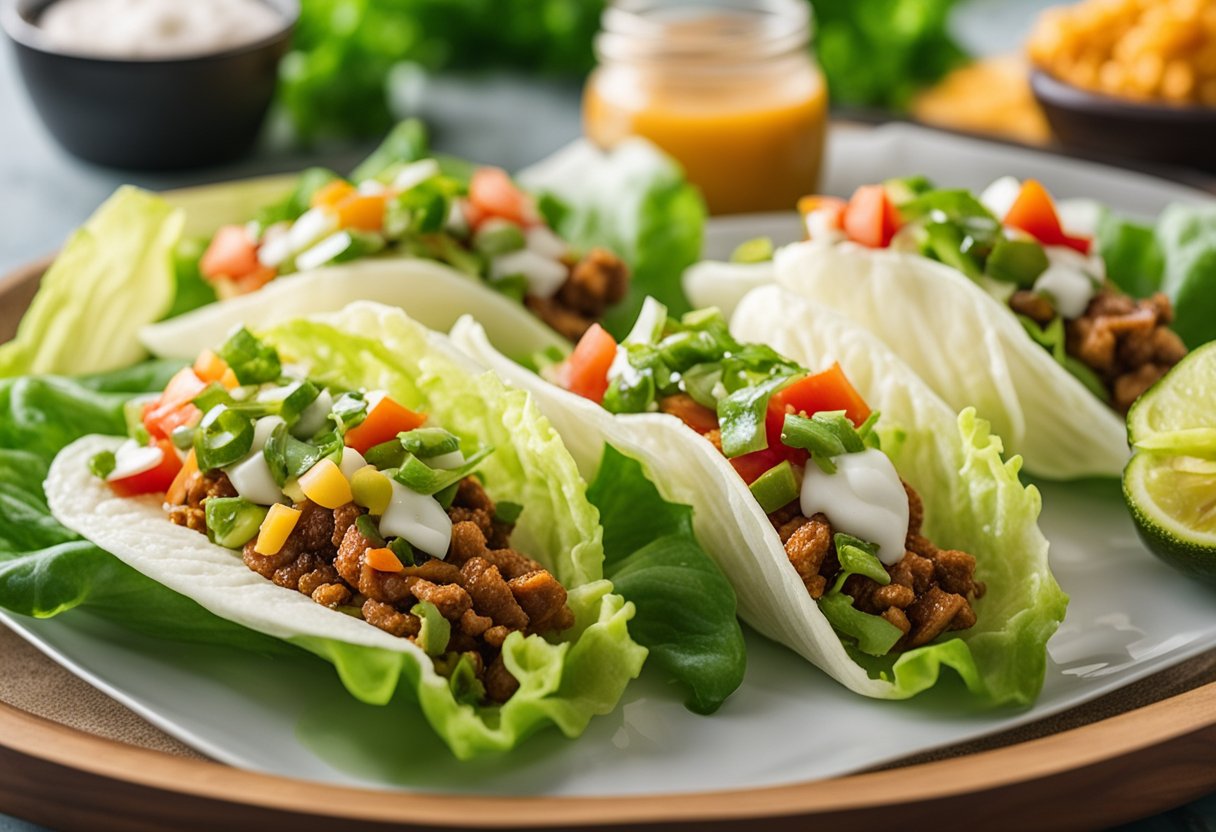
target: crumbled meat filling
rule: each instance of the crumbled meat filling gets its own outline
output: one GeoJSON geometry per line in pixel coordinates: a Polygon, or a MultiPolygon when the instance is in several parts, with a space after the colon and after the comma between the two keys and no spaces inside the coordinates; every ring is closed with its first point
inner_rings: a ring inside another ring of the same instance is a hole
{"type": "MultiPolygon", "coordinates": [[[[302,514],[278,554],[267,556],[255,552],[253,539],[242,550],[243,562],[252,570],[280,586],[299,591],[325,607],[349,609],[384,632],[413,640],[420,634],[421,620],[410,611],[418,601],[430,601],[452,625],[446,660],[436,662],[437,669],[452,671],[460,655],[468,655],[490,702],[505,702],[519,686],[501,658],[501,648],[509,633],[540,634],[562,631],[575,623],[565,588],[541,564],[508,546],[513,526],[495,519],[495,504],[475,478],[462,479],[448,513],[454,524],[447,560],[427,559],[398,573],[376,571],[367,564],[366,554],[374,545],[359,530],[355,521],[366,511],[351,503],[330,511],[306,500],[294,505],[302,514]]],[[[185,504],[168,508],[171,521],[205,533],[204,501],[210,497],[234,497],[237,493],[223,471],[196,473],[187,484],[185,504]]]]}
{"type": "MultiPolygon", "coordinates": [[[[921,534],[923,504],[918,494],[905,482],[904,487],[909,499],[909,522],[903,559],[886,569],[892,581],[885,586],[863,575],[851,575],[844,583],[842,591],[853,598],[855,607],[864,612],[882,617],[905,633],[892,651],[900,651],[922,646],[947,631],[965,629],[975,625],[976,616],[970,601],[983,596],[986,587],[974,578],[976,564],[973,556],[961,551],[940,549],[921,534]]],[[[768,516],[778,533],[789,559],[813,598],[820,598],[840,570],[833,539],[833,529],[823,513],[806,519],[801,513],[796,500],[768,516]]]]}
{"type": "Polygon", "coordinates": [[[628,267],[620,258],[606,249],[593,248],[579,261],[573,264],[566,280],[552,297],[546,298],[530,295],[524,297],[527,307],[553,329],[571,341],[576,341],[597,321],[603,316],[607,309],[623,300],[628,291],[629,279],[628,267]]]}
{"type": "MultiPolygon", "coordinates": [[[[1173,320],[1173,311],[1169,299],[1160,292],[1148,299],[1136,300],[1108,286],[1095,295],[1082,316],[1066,322],[1066,351],[1095,373],[1102,381],[1107,390],[1111,407],[1125,415],[1132,403],[1185,356],[1187,350],[1181,339],[1169,326],[1173,320]]],[[[1054,320],[1056,313],[1050,301],[1037,293],[1023,290],[1015,293],[1010,300],[1010,308],[1044,326],[1054,320]]]]}

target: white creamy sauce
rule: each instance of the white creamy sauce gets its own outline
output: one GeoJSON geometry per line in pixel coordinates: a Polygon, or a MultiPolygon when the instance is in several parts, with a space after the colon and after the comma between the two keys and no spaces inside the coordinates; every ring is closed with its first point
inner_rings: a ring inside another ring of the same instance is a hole
{"type": "Polygon", "coordinates": [[[805,218],[805,225],[808,236],[812,241],[833,243],[844,240],[846,236],[836,223],[837,215],[832,210],[818,209],[807,214],[805,218]]]}
{"type": "Polygon", "coordinates": [[[1081,316],[1104,281],[1104,266],[1100,257],[1093,255],[1087,257],[1070,248],[1057,246],[1046,246],[1045,250],[1050,265],[1035,281],[1034,290],[1050,297],[1057,311],[1067,319],[1073,319],[1081,316]]]}
{"type": "Polygon", "coordinates": [[[1019,195],[1021,190],[1021,182],[1013,176],[1005,176],[994,181],[980,194],[979,201],[999,220],[1003,221],[1019,195]]]}
{"type": "Polygon", "coordinates": [[[491,260],[490,269],[492,279],[497,280],[515,275],[522,275],[526,280],[529,294],[537,297],[546,298],[552,297],[565,282],[568,276],[568,270],[566,266],[557,261],[541,255],[525,247],[496,257],[491,260]]]}
{"type": "Polygon", "coordinates": [[[65,53],[118,58],[170,58],[209,54],[252,43],[274,34],[283,27],[283,19],[273,8],[258,0],[57,0],[39,17],[38,24],[50,46],[65,53]]]}
{"type": "Polygon", "coordinates": [[[391,479],[392,498],[380,521],[379,532],[386,538],[397,536],[403,538],[414,547],[436,558],[445,558],[451,539],[452,521],[434,497],[418,493],[391,479]]]}
{"type": "Polygon", "coordinates": [[[803,516],[810,517],[820,512],[826,516],[835,531],[848,534],[877,546],[879,561],[888,566],[896,564],[903,558],[909,521],[908,499],[899,476],[889,458],[878,449],[868,449],[862,452],[845,454],[832,458],[838,469],[834,474],[826,474],[813,462],[807,463],[802,484],[800,503],[803,516]]]}
{"type": "Polygon", "coordinates": [[[309,438],[324,428],[333,405],[333,396],[326,390],[322,390],[314,401],[305,408],[296,423],[291,430],[292,435],[298,438],[305,439],[309,438]]]}
{"type": "Polygon", "coordinates": [[[357,451],[349,447],[343,447],[342,456],[339,468],[342,473],[349,481],[356,472],[363,468],[368,464],[362,455],[357,451]]]}

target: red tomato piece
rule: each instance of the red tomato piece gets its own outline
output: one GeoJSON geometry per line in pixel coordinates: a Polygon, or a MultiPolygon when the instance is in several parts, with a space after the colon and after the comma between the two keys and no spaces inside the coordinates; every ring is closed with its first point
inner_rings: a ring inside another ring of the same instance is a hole
{"type": "Polygon", "coordinates": [[[530,196],[519,189],[504,170],[492,167],[477,168],[472,177],[469,188],[469,200],[471,204],[485,214],[511,221],[523,226],[537,225],[541,221],[533,200],[530,196]]]}
{"type": "Polygon", "coordinates": [[[362,454],[374,446],[393,439],[399,433],[419,428],[425,421],[426,415],[408,409],[386,396],[371,409],[362,423],[347,432],[344,437],[345,445],[362,454]]]}
{"type": "Polygon", "coordinates": [[[1039,181],[1027,179],[1022,185],[1020,192],[1003,220],[1005,225],[1025,231],[1044,245],[1065,246],[1087,255],[1092,245],[1092,239],[1069,236],[1064,232],[1052,198],[1039,181]]]}
{"type": "Polygon", "coordinates": [[[849,239],[862,245],[873,248],[882,248],[888,245],[901,224],[898,211],[887,196],[885,188],[880,185],[867,185],[857,189],[845,208],[843,218],[843,227],[849,239]]]}
{"type": "Polygon", "coordinates": [[[257,258],[257,245],[243,225],[228,225],[220,228],[215,234],[200,261],[200,273],[209,280],[224,277],[237,279],[262,268],[257,258]]]}
{"type": "MultiPolygon", "coordinates": [[[[796,451],[800,449],[787,449],[782,446],[770,444],[768,448],[742,455],[728,460],[732,466],[745,482],[749,485],[771,468],[790,457],[784,451],[796,451]]],[[[802,457],[799,464],[804,464],[809,456],[806,451],[801,451],[802,457]]]]}
{"type": "Polygon", "coordinates": [[[107,483],[118,496],[127,497],[145,494],[166,492],[174,482],[183,465],[170,441],[162,439],[155,443],[162,453],[162,460],[157,466],[149,470],[120,479],[108,480],[107,483]]]}
{"type": "Polygon", "coordinates": [[[201,412],[191,401],[208,386],[190,367],[184,368],[174,375],[160,396],[143,407],[143,424],[153,439],[167,440],[174,428],[190,424],[202,416],[201,412]]]}
{"type": "Polygon", "coordinates": [[[766,417],[766,431],[771,447],[782,447],[780,437],[786,415],[790,412],[810,417],[821,411],[845,411],[846,416],[856,425],[862,424],[871,412],[865,401],[849,381],[837,362],[825,371],[804,377],[790,384],[773,394],[769,401],[766,417]]]}
{"type": "Polygon", "coordinates": [[[611,335],[598,324],[594,324],[584,334],[569,357],[561,366],[558,377],[560,385],[567,390],[597,403],[602,403],[608,384],[608,372],[616,356],[617,344],[611,335]]]}

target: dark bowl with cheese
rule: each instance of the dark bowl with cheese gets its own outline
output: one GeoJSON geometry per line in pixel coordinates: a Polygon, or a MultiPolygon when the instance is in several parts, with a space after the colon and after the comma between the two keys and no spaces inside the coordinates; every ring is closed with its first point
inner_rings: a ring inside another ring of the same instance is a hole
{"type": "MultiPolygon", "coordinates": [[[[2,6],[0,22],[14,47],[17,64],[33,104],[48,131],[69,153],[99,165],[136,170],[164,170],[190,168],[232,160],[251,149],[259,133],[275,90],[279,62],[287,51],[299,9],[297,0],[257,0],[276,14],[277,25],[255,40],[210,51],[181,55],[128,56],[117,54],[88,54],[63,48],[40,27],[40,18],[56,0],[11,0],[2,6]]],[[[195,4],[205,0],[181,0],[195,4]]]]}

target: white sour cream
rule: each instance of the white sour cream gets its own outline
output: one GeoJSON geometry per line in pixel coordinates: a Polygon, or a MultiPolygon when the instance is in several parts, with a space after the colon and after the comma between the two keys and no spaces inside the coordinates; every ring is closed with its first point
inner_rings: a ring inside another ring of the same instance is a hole
{"type": "Polygon", "coordinates": [[[1034,290],[1051,298],[1057,312],[1067,319],[1073,319],[1081,316],[1104,281],[1104,266],[1100,257],[1083,255],[1073,249],[1057,246],[1047,246],[1045,250],[1049,263],[1048,269],[1035,280],[1034,290]]]}
{"type": "Polygon", "coordinates": [[[434,497],[417,493],[394,480],[390,480],[392,491],[391,500],[380,521],[379,530],[383,537],[402,537],[413,546],[429,555],[441,559],[445,557],[451,540],[452,523],[448,515],[434,497]]]}
{"type": "Polygon", "coordinates": [[[807,463],[802,484],[800,504],[803,515],[809,517],[822,512],[835,530],[877,545],[879,561],[888,566],[896,564],[903,558],[909,521],[908,499],[899,476],[889,458],[876,448],[845,454],[832,458],[838,469],[834,474],[826,474],[813,462],[807,463]]]}
{"type": "Polygon", "coordinates": [[[260,0],[57,0],[39,17],[38,24],[50,46],[65,53],[112,58],[171,58],[210,54],[256,42],[282,29],[284,22],[280,14],[260,0]]]}
{"type": "Polygon", "coordinates": [[[254,438],[250,451],[243,459],[223,469],[240,497],[259,505],[270,505],[282,500],[282,490],[275,481],[263,453],[263,449],[273,432],[284,420],[276,416],[268,416],[257,420],[254,430],[254,438]]]}

